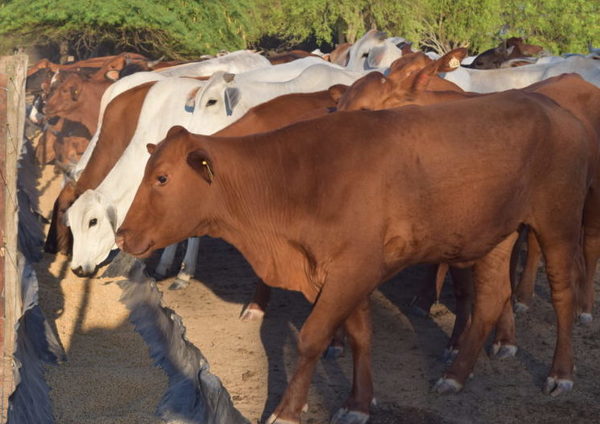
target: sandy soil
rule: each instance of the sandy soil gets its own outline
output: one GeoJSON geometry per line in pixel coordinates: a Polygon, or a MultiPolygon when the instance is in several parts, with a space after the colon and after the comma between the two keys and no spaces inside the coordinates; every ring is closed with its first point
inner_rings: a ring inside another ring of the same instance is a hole
{"type": "MultiPolygon", "coordinates": [[[[555,321],[544,272],[539,270],[535,301],[529,313],[517,318],[519,349],[516,358],[498,361],[481,354],[472,379],[461,394],[440,397],[429,390],[446,367],[440,358],[453,322],[451,293],[448,286],[430,318],[415,317],[408,312],[408,305],[422,278],[422,269],[414,268],[405,271],[373,294],[374,339],[373,360],[375,391],[378,404],[373,410],[371,424],[412,423],[600,423],[600,381],[596,375],[600,370],[600,319],[587,328],[576,327],[574,333],[577,370],[576,384],[573,392],[557,399],[542,395],[541,388],[551,361],[555,339],[555,321]]],[[[167,383],[162,371],[152,366],[143,342],[127,321],[127,311],[119,302],[120,288],[106,279],[78,279],[69,271],[66,257],[46,255],[37,268],[41,287],[40,299],[47,316],[56,328],[69,357],[65,364],[47,369],[57,423],[153,423],[159,421],[153,414],[167,383]]],[[[296,338],[302,323],[310,311],[310,305],[297,293],[276,289],[263,322],[242,322],[238,319],[242,306],[251,296],[256,278],[250,267],[235,249],[223,241],[204,238],[195,281],[183,291],[168,291],[170,279],[160,283],[165,304],[182,316],[188,339],[200,349],[210,362],[213,372],[221,378],[240,411],[253,422],[267,417],[275,407],[291,374],[296,356],[296,338]]],[[[343,402],[351,386],[351,358],[348,352],[342,359],[320,361],[310,391],[308,412],[303,417],[303,423],[326,423],[331,415],[343,402]]],[[[51,181],[51,169],[44,171],[42,209],[47,216],[58,189],[58,179],[51,181]]]]}

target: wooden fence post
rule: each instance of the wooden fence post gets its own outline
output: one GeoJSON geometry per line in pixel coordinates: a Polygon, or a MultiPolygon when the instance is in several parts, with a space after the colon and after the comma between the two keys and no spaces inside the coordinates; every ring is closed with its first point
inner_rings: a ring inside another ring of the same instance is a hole
{"type": "Polygon", "coordinates": [[[19,268],[17,261],[17,230],[18,220],[17,185],[17,163],[22,145],[25,115],[25,85],[27,66],[27,55],[22,55],[0,57],[0,321],[0,352],[1,356],[0,367],[0,417],[2,424],[7,421],[8,398],[15,389],[13,355],[15,351],[15,324],[22,314],[21,291],[19,268]]]}

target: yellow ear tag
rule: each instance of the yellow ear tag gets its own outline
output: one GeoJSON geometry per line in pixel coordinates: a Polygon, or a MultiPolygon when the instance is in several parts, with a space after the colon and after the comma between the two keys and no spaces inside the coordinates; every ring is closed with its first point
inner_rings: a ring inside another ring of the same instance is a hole
{"type": "Polygon", "coordinates": [[[207,168],[209,180],[211,182],[213,181],[214,175],[210,167],[209,163],[205,160],[204,160],[200,163],[207,168]]]}
{"type": "Polygon", "coordinates": [[[451,68],[458,68],[460,66],[460,62],[456,57],[452,57],[448,64],[451,68]]]}

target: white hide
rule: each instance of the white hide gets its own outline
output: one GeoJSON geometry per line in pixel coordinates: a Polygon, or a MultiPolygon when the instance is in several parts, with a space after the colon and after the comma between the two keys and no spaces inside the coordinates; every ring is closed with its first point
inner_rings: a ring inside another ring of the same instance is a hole
{"type": "Polygon", "coordinates": [[[216,73],[208,82],[202,91],[197,94],[195,105],[193,127],[189,129],[192,133],[203,134],[211,134],[234,122],[245,114],[250,108],[279,96],[291,93],[306,93],[324,90],[335,84],[343,84],[350,85],[365,74],[341,70],[326,64],[321,64],[308,67],[297,77],[288,81],[280,82],[273,82],[251,81],[244,77],[244,74],[236,75],[230,81],[225,78],[229,75],[222,73],[216,73]]]}
{"type": "Polygon", "coordinates": [[[349,53],[349,59],[345,69],[352,71],[359,72],[381,68],[389,67],[394,60],[402,56],[401,50],[396,46],[392,40],[387,39],[385,33],[374,30],[370,30],[355,43],[351,47],[349,53]]]}
{"type": "Polygon", "coordinates": [[[600,63],[591,59],[577,56],[573,56],[563,60],[549,63],[539,63],[517,67],[486,70],[471,69],[462,67],[445,74],[444,78],[455,83],[465,91],[487,93],[522,88],[542,80],[565,73],[576,73],[582,76],[587,81],[600,87],[600,63]]]}
{"type": "Polygon", "coordinates": [[[250,81],[263,82],[281,82],[290,80],[297,77],[307,68],[314,65],[323,65],[330,66],[334,68],[342,70],[344,68],[326,61],[320,58],[308,56],[304,58],[281,64],[273,65],[263,69],[257,69],[237,74],[236,78],[250,81]]]}
{"type": "Polygon", "coordinates": [[[261,68],[267,68],[272,66],[268,59],[257,53],[246,50],[241,50],[211,59],[205,61],[183,64],[157,70],[157,72],[166,77],[194,77],[209,76],[216,72],[221,71],[236,73],[245,72],[249,70],[261,68]]]}
{"type": "Polygon", "coordinates": [[[179,125],[189,128],[193,114],[185,110],[189,93],[203,86],[207,82],[184,78],[169,78],[157,82],[148,92],[144,101],[135,133],[127,148],[107,176],[95,190],[88,190],[86,196],[80,196],[66,212],[73,236],[73,255],[70,268],[75,269],[81,267],[85,273],[93,272],[97,265],[104,261],[112,249],[116,247],[114,241],[114,232],[121,224],[132,201],[138,186],[142,178],[145,165],[149,157],[146,147],[146,143],[157,143],[163,139],[172,126],[179,125]],[[97,220],[94,226],[89,225],[92,219],[97,220]]]}

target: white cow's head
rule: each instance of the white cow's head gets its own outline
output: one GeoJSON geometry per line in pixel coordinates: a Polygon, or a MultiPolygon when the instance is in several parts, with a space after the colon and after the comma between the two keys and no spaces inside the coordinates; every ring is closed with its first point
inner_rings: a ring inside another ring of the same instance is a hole
{"type": "Polygon", "coordinates": [[[194,121],[202,125],[202,134],[210,134],[219,130],[240,117],[243,112],[239,111],[238,105],[241,98],[241,93],[236,83],[234,74],[223,72],[216,72],[208,81],[205,87],[198,93],[195,104],[194,115],[194,121]]]}
{"type": "Polygon", "coordinates": [[[116,212],[114,208],[100,192],[92,190],[86,190],[73,204],[67,211],[65,216],[66,225],[70,226],[73,236],[73,250],[71,268],[75,274],[82,277],[92,275],[96,269],[108,256],[110,252],[115,246],[115,234],[117,222],[116,212]]]}
{"type": "Polygon", "coordinates": [[[389,64],[402,55],[401,50],[394,44],[394,40],[387,40],[386,33],[375,30],[370,30],[361,38],[357,42],[353,44],[350,50],[348,63],[346,67],[349,70],[358,72],[370,69],[389,66],[389,64]]]}

